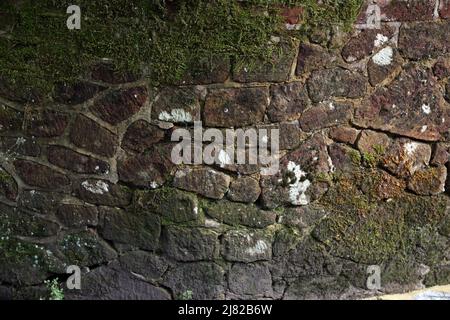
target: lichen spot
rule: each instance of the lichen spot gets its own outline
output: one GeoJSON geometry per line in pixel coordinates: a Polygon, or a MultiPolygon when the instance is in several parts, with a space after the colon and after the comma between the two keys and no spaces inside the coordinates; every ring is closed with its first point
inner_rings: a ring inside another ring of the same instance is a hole
{"type": "Polygon", "coordinates": [[[103,181],[100,181],[100,180],[93,183],[88,182],[90,181],[86,181],[82,182],[82,186],[88,191],[95,194],[99,194],[101,195],[109,192],[109,185],[103,181]]]}
{"type": "Polygon", "coordinates": [[[376,54],[372,57],[372,61],[376,64],[380,66],[387,66],[391,64],[393,59],[393,51],[392,47],[388,46],[381,50],[376,54]]]}
{"type": "Polygon", "coordinates": [[[287,166],[287,170],[294,174],[294,181],[290,181],[289,188],[289,199],[291,204],[296,205],[306,205],[310,202],[306,194],[307,189],[310,187],[311,183],[308,179],[305,179],[307,173],[303,171],[300,166],[295,163],[290,161],[287,166]]]}
{"type": "Polygon", "coordinates": [[[193,118],[191,114],[183,109],[174,109],[169,112],[165,111],[161,112],[158,117],[159,120],[169,122],[185,123],[189,123],[193,121],[193,118]]]}
{"type": "Polygon", "coordinates": [[[431,109],[429,105],[425,104],[423,104],[421,108],[423,113],[427,114],[427,115],[431,113],[431,109]]]}
{"type": "Polygon", "coordinates": [[[375,47],[379,47],[386,43],[389,39],[388,37],[383,35],[384,34],[377,34],[376,39],[374,41],[374,45],[375,47]]]}

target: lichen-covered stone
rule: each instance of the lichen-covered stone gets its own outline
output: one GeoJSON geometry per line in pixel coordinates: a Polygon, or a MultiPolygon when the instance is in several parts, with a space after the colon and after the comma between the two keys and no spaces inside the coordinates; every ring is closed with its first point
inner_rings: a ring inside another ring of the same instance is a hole
{"type": "Polygon", "coordinates": [[[193,62],[190,68],[186,71],[181,80],[177,82],[178,84],[187,85],[197,84],[202,85],[217,83],[221,83],[225,82],[229,78],[231,66],[229,56],[224,56],[214,55],[210,59],[198,60],[193,62]]]}
{"type": "Polygon", "coordinates": [[[435,165],[445,165],[450,159],[450,147],[448,144],[444,143],[438,143],[435,148],[430,164],[435,165]]]}
{"type": "Polygon", "coordinates": [[[297,120],[301,115],[301,113],[309,106],[309,102],[305,86],[299,82],[293,82],[286,84],[274,85],[270,87],[271,101],[267,111],[267,115],[272,122],[276,122],[297,120]]]}
{"type": "Polygon", "coordinates": [[[370,130],[363,130],[357,142],[357,146],[360,151],[364,153],[383,153],[391,146],[392,141],[387,134],[370,130]]]}
{"type": "Polygon", "coordinates": [[[228,277],[229,289],[240,298],[244,298],[249,296],[262,298],[263,297],[272,297],[272,278],[267,264],[263,263],[253,263],[249,264],[241,263],[235,263],[231,268],[228,277]]]}
{"type": "Polygon", "coordinates": [[[104,161],[93,158],[79,153],[65,147],[53,145],[48,147],[47,152],[47,157],[49,162],[55,165],[68,170],[72,171],[76,173],[95,174],[107,174],[110,169],[109,164],[104,161]]]}
{"type": "Polygon", "coordinates": [[[313,106],[305,111],[300,119],[300,126],[304,131],[309,132],[321,129],[328,127],[340,125],[348,123],[352,116],[353,110],[353,106],[348,103],[342,103],[334,101],[325,101],[313,106]]]}
{"type": "Polygon", "coordinates": [[[129,126],[123,138],[121,146],[122,148],[139,153],[143,152],[151,146],[156,143],[161,141],[164,137],[164,131],[153,125],[144,120],[138,120],[129,126]]]}
{"type": "MultiPolygon", "coordinates": [[[[360,165],[361,156],[356,150],[346,145],[339,143],[334,143],[328,147],[328,149],[330,160],[333,165],[333,169],[337,174],[344,172],[350,172],[354,171],[356,167],[360,165]]],[[[327,177],[325,174],[324,178],[326,179],[327,177]]]]}
{"type": "Polygon", "coordinates": [[[261,210],[253,205],[246,205],[222,200],[218,202],[210,202],[204,206],[204,213],[222,223],[234,226],[244,225],[253,228],[263,228],[276,223],[276,215],[274,212],[261,210]]]}
{"type": "Polygon", "coordinates": [[[134,251],[128,252],[123,255],[119,257],[120,265],[125,269],[141,276],[148,280],[152,280],[154,281],[160,279],[164,274],[168,270],[169,264],[166,259],[156,254],[138,250],[134,251]]]}
{"type": "Polygon", "coordinates": [[[175,177],[173,183],[174,186],[181,189],[194,192],[206,197],[214,199],[219,199],[223,198],[229,187],[231,179],[228,175],[212,169],[204,167],[196,169],[188,168],[179,170],[175,173],[175,177]]]}
{"type": "Polygon", "coordinates": [[[116,151],[117,143],[117,136],[90,119],[80,115],[75,120],[70,131],[70,141],[76,146],[106,157],[112,157],[116,151]]]}
{"type": "Polygon", "coordinates": [[[445,78],[450,77],[450,57],[439,57],[436,63],[434,64],[433,69],[434,75],[440,80],[441,80],[445,78]]]}
{"type": "MultiPolygon", "coordinates": [[[[436,0],[407,0],[403,1],[389,0],[377,1],[377,5],[380,9],[381,16],[383,21],[396,21],[400,22],[433,20],[436,7],[436,0]]],[[[357,22],[364,23],[368,20],[367,11],[367,4],[362,7],[362,10],[357,22]]]]}
{"type": "Polygon", "coordinates": [[[200,92],[194,88],[180,88],[168,87],[161,90],[155,100],[152,106],[152,114],[151,112],[152,119],[168,122],[177,123],[191,123],[195,121],[200,121],[200,92]]]}
{"type": "Polygon", "coordinates": [[[221,89],[211,90],[209,94],[207,95],[203,114],[205,125],[215,127],[239,127],[261,123],[263,120],[266,109],[269,103],[269,96],[268,89],[264,87],[255,87],[257,88],[221,89]]]}
{"type": "Polygon", "coordinates": [[[148,212],[127,212],[123,210],[114,208],[105,208],[100,208],[99,219],[99,233],[104,239],[112,241],[119,244],[124,244],[146,250],[154,250],[158,248],[159,244],[159,239],[161,231],[160,219],[156,214],[148,212]]]}
{"type": "Polygon", "coordinates": [[[399,38],[399,47],[400,51],[405,57],[416,60],[430,57],[434,57],[449,52],[449,48],[448,35],[450,31],[450,23],[448,22],[441,23],[435,22],[420,22],[418,23],[406,24],[401,27],[399,38]]]}
{"type": "Polygon", "coordinates": [[[360,98],[364,96],[366,89],[366,79],[361,74],[340,68],[333,68],[331,69],[325,69],[312,72],[312,73],[307,82],[308,90],[311,100],[316,103],[327,100],[334,97],[356,98],[360,98]]]}
{"type": "Polygon", "coordinates": [[[78,205],[70,204],[63,204],[59,206],[56,212],[56,216],[61,223],[67,227],[71,227],[76,228],[80,227],[97,226],[98,224],[98,212],[97,207],[93,206],[78,205]]]}
{"type": "Polygon", "coordinates": [[[18,200],[19,207],[36,212],[42,215],[51,215],[56,212],[56,210],[62,200],[62,195],[58,193],[52,192],[48,192],[33,190],[28,190],[20,193],[18,200]]]}
{"type": "Polygon", "coordinates": [[[310,72],[324,67],[331,63],[335,58],[331,55],[323,48],[317,45],[310,44],[306,43],[301,43],[298,56],[296,70],[296,75],[301,76],[306,74],[310,72]]]}
{"type": "Polygon", "coordinates": [[[368,62],[367,67],[368,74],[370,83],[373,86],[375,86],[382,82],[391,77],[400,70],[401,64],[401,59],[396,49],[394,49],[390,46],[386,46],[380,50],[375,53],[368,62]]]}
{"type": "Polygon", "coordinates": [[[356,129],[349,127],[336,127],[330,129],[329,134],[330,138],[338,142],[346,143],[350,144],[354,144],[360,133],[360,131],[356,129]]]}
{"type": "Polygon", "coordinates": [[[240,262],[252,262],[264,260],[270,260],[272,256],[272,244],[271,235],[264,231],[248,230],[231,230],[224,235],[223,242],[222,254],[226,260],[240,262]]]}
{"type": "Polygon", "coordinates": [[[431,141],[439,140],[450,125],[450,108],[444,103],[442,95],[433,77],[429,71],[416,67],[408,67],[396,80],[387,87],[382,87],[378,89],[356,110],[355,123],[360,126],[377,129],[422,140],[431,141]]]}
{"type": "Polygon", "coordinates": [[[164,228],[162,237],[163,241],[163,249],[167,256],[178,261],[212,261],[218,257],[220,248],[219,241],[219,234],[214,231],[200,228],[186,228],[174,226],[169,226],[164,228]]]}
{"type": "Polygon", "coordinates": [[[54,98],[55,101],[61,103],[69,105],[75,105],[80,104],[92,98],[97,94],[105,90],[105,87],[87,82],[83,81],[71,84],[65,83],[60,83],[55,87],[54,98]]]}
{"type": "Polygon", "coordinates": [[[137,87],[123,90],[116,90],[97,100],[90,108],[93,113],[101,119],[113,125],[115,125],[129,118],[140,110],[148,98],[148,90],[144,87],[137,87]]]}
{"type": "Polygon", "coordinates": [[[70,185],[70,181],[68,177],[63,174],[58,172],[47,166],[42,165],[35,162],[24,160],[15,160],[14,163],[15,170],[18,175],[24,182],[30,186],[38,187],[46,189],[55,190],[66,187],[66,186],[70,185]]]}
{"type": "Polygon", "coordinates": [[[426,169],[423,169],[416,171],[409,181],[408,184],[408,188],[417,194],[422,195],[436,195],[445,191],[445,184],[447,176],[447,168],[444,166],[439,166],[426,169]]]}
{"type": "Polygon", "coordinates": [[[117,184],[113,184],[105,180],[85,179],[87,180],[80,180],[75,186],[75,194],[81,199],[85,201],[93,204],[110,206],[115,207],[124,207],[130,204],[132,196],[131,191],[126,187],[117,184]]]}
{"type": "Polygon", "coordinates": [[[261,191],[258,180],[251,177],[240,177],[230,183],[230,188],[227,194],[228,199],[232,201],[247,203],[252,203],[256,201],[259,197],[261,191]]]}
{"type": "Polygon", "coordinates": [[[61,136],[64,132],[69,120],[68,115],[62,113],[57,111],[41,109],[28,109],[25,114],[25,127],[26,131],[29,135],[41,137],[52,137],[61,136]]]}
{"type": "Polygon", "coordinates": [[[36,139],[32,137],[33,138],[27,138],[23,136],[17,137],[0,137],[0,151],[6,154],[13,155],[15,156],[20,155],[34,157],[38,157],[41,153],[41,148],[36,139]]]}
{"type": "Polygon", "coordinates": [[[136,81],[138,79],[138,75],[131,72],[123,72],[116,70],[112,64],[104,63],[98,63],[93,67],[91,72],[91,76],[93,80],[101,81],[107,83],[114,84],[118,84],[132,82],[136,81]]]}

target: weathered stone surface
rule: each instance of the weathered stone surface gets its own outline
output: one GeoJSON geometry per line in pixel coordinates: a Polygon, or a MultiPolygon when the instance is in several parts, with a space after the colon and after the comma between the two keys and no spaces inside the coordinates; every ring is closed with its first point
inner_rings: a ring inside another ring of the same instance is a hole
{"type": "Polygon", "coordinates": [[[18,195],[18,188],[17,183],[13,177],[1,167],[0,168],[0,195],[11,201],[15,201],[18,195]]]}
{"type": "Polygon", "coordinates": [[[276,85],[271,86],[270,90],[271,100],[270,104],[267,110],[267,115],[272,122],[276,122],[297,120],[301,115],[301,113],[309,106],[309,102],[305,86],[299,82],[292,82],[292,83],[276,85]]]}
{"type": "Polygon", "coordinates": [[[170,296],[166,290],[144,281],[135,276],[130,273],[125,271],[113,264],[114,265],[101,266],[93,270],[86,274],[82,274],[81,281],[82,290],[79,294],[75,293],[74,295],[70,294],[68,298],[76,300],[80,299],[97,300],[169,300],[170,296]]]}
{"type": "Polygon", "coordinates": [[[197,197],[193,194],[176,189],[167,188],[157,190],[140,192],[137,196],[135,202],[138,207],[143,210],[156,213],[167,219],[177,223],[180,223],[192,221],[199,219],[199,203],[197,197]]]}
{"type": "Polygon", "coordinates": [[[35,104],[40,103],[42,99],[42,93],[35,89],[28,86],[24,86],[20,83],[14,83],[2,76],[0,76],[0,96],[9,100],[18,102],[22,103],[35,104]]]}
{"type": "Polygon", "coordinates": [[[254,298],[257,297],[270,297],[272,294],[272,276],[266,263],[253,263],[249,264],[237,263],[231,267],[228,277],[228,283],[231,291],[241,297],[250,296],[254,298]]]}
{"type": "Polygon", "coordinates": [[[397,176],[404,177],[412,176],[416,171],[428,165],[431,157],[431,147],[427,144],[415,142],[408,139],[397,139],[387,151],[384,157],[383,162],[384,167],[397,176]]]}
{"type": "Polygon", "coordinates": [[[355,123],[360,126],[377,129],[422,140],[433,141],[441,139],[443,133],[447,131],[450,125],[449,117],[450,113],[450,108],[445,104],[441,93],[436,84],[436,82],[430,72],[419,68],[409,67],[392,83],[387,87],[382,87],[376,90],[368,100],[362,103],[362,105],[356,110],[355,123]]]}
{"type": "Polygon", "coordinates": [[[0,134],[11,133],[20,132],[22,128],[23,118],[23,113],[12,108],[6,106],[1,104],[0,109],[0,134]]]}
{"type": "Polygon", "coordinates": [[[278,173],[273,176],[261,176],[261,199],[262,203],[265,208],[275,208],[280,205],[284,204],[291,205],[305,205],[318,198],[327,190],[327,184],[318,180],[314,181],[315,176],[329,173],[333,168],[328,158],[327,147],[324,138],[321,134],[316,134],[301,144],[300,147],[289,153],[280,160],[280,169],[278,173]]]}
{"type": "Polygon", "coordinates": [[[2,205],[0,208],[1,209],[0,218],[1,220],[0,227],[3,237],[34,237],[38,238],[54,236],[59,232],[59,225],[52,221],[45,219],[33,214],[27,213],[23,211],[6,207],[2,205]]]}
{"type": "Polygon", "coordinates": [[[143,251],[138,250],[129,252],[119,257],[120,264],[123,268],[129,271],[144,277],[145,279],[152,280],[156,280],[160,279],[167,270],[169,266],[168,262],[164,258],[153,253],[150,253],[143,251]]]}
{"type": "Polygon", "coordinates": [[[445,98],[450,104],[450,83],[447,83],[446,88],[446,94],[445,98]]]}
{"type": "Polygon", "coordinates": [[[178,83],[183,85],[190,84],[206,84],[221,83],[225,82],[229,78],[231,66],[229,57],[227,56],[214,55],[212,59],[208,59],[193,61],[192,64],[180,81],[178,83]]]}
{"type": "Polygon", "coordinates": [[[256,201],[259,197],[261,191],[258,180],[251,177],[239,177],[230,184],[230,188],[227,194],[228,199],[232,201],[247,203],[252,203],[256,201]]]}
{"type": "Polygon", "coordinates": [[[429,57],[434,57],[449,52],[450,48],[448,40],[448,35],[450,31],[450,22],[440,23],[421,22],[419,23],[408,24],[401,26],[399,38],[399,48],[401,53],[406,57],[412,59],[417,60],[429,57]]]}
{"type": "Polygon", "coordinates": [[[346,145],[338,143],[334,143],[328,147],[329,151],[330,160],[330,164],[332,164],[332,171],[339,173],[337,174],[344,173],[350,173],[354,171],[356,166],[360,164],[361,157],[358,151],[346,145]]]}
{"type": "Polygon", "coordinates": [[[179,261],[187,262],[188,261],[208,261],[216,259],[219,255],[220,246],[218,238],[219,234],[211,230],[199,228],[189,228],[173,226],[168,226],[163,231],[163,249],[167,256],[179,261]]]}
{"type": "Polygon", "coordinates": [[[115,152],[117,144],[117,136],[109,131],[101,127],[95,122],[85,117],[80,115],[75,120],[70,131],[70,141],[76,146],[97,154],[108,157],[112,157],[115,152]]]}
{"type": "Polygon", "coordinates": [[[224,299],[224,270],[215,263],[203,262],[197,263],[183,263],[170,270],[164,277],[163,284],[174,292],[175,298],[179,299],[186,296],[192,296],[192,299],[200,300],[204,299],[209,300],[224,299]],[[208,286],[204,285],[208,282],[208,286]]]}
{"type": "Polygon", "coordinates": [[[450,77],[450,57],[439,57],[433,68],[434,75],[440,80],[444,79],[445,78],[450,77]]]}
{"type": "MultiPolygon", "coordinates": [[[[377,4],[381,10],[381,16],[383,21],[396,21],[400,22],[433,20],[437,0],[407,0],[403,1],[389,0],[384,0],[382,1],[378,1],[377,4]]],[[[358,23],[364,23],[368,20],[367,11],[367,4],[362,7],[361,13],[358,19],[358,23]]]]}
{"type": "Polygon", "coordinates": [[[116,70],[112,64],[100,63],[95,65],[92,69],[91,76],[93,80],[101,81],[112,84],[119,84],[123,83],[132,82],[138,80],[138,75],[130,72],[120,72],[116,70]]]}
{"type": "Polygon", "coordinates": [[[56,190],[64,187],[70,184],[70,180],[67,176],[56,171],[48,167],[34,162],[23,160],[15,160],[14,163],[15,170],[23,182],[31,186],[40,187],[46,189],[56,190]]]}
{"type": "Polygon", "coordinates": [[[294,149],[299,146],[301,142],[307,138],[307,134],[301,130],[298,121],[294,121],[292,122],[283,122],[279,124],[279,146],[280,150],[290,150],[294,149]]]}
{"type": "Polygon", "coordinates": [[[430,163],[430,164],[435,165],[445,165],[450,159],[450,147],[448,144],[442,143],[438,143],[435,148],[432,159],[430,163]]]}
{"type": "Polygon", "coordinates": [[[163,185],[166,181],[174,166],[170,158],[171,145],[155,145],[149,148],[146,153],[133,156],[129,156],[123,159],[120,159],[118,163],[118,172],[120,180],[134,186],[141,187],[157,188],[163,185]]]}
{"type": "Polygon", "coordinates": [[[396,49],[394,49],[390,46],[386,46],[373,55],[369,61],[367,65],[369,80],[371,85],[374,86],[393,76],[401,67],[401,58],[396,49]]]}
{"type": "Polygon", "coordinates": [[[310,72],[321,68],[326,66],[336,59],[331,55],[323,48],[319,46],[306,43],[301,43],[298,56],[296,70],[296,75],[301,76],[306,74],[310,72]]]}
{"type": "Polygon", "coordinates": [[[263,121],[264,114],[269,102],[269,98],[268,89],[264,87],[256,88],[224,89],[213,90],[207,95],[204,110],[204,117],[205,125],[214,127],[240,127],[260,123],[263,121]]]}
{"type": "Polygon", "coordinates": [[[238,68],[236,65],[233,71],[233,81],[244,83],[259,82],[283,82],[288,80],[293,62],[295,58],[295,50],[288,42],[274,37],[273,39],[275,43],[273,54],[270,62],[266,63],[257,63],[249,69],[249,68],[245,66],[238,68]]]}
{"type": "MultiPolygon", "coordinates": [[[[305,229],[315,225],[319,220],[328,213],[322,209],[316,209],[309,206],[304,207],[298,207],[286,208],[280,215],[279,222],[285,226],[301,229],[305,229]]],[[[277,232],[274,240],[273,249],[273,254],[276,256],[286,255],[298,239],[298,235],[290,229],[282,229],[277,232]]]]}
{"type": "Polygon", "coordinates": [[[393,35],[393,29],[387,26],[383,26],[381,30],[369,29],[365,29],[360,32],[355,36],[350,39],[346,44],[342,50],[342,56],[346,62],[353,62],[358,61],[370,55],[373,51],[389,41],[389,40],[393,35]]]}
{"type": "Polygon", "coordinates": [[[160,219],[156,214],[143,212],[127,212],[123,210],[112,208],[101,208],[99,214],[99,232],[103,238],[121,244],[125,244],[146,250],[155,250],[159,245],[159,237],[161,232],[160,219]]]}
{"type": "Polygon", "coordinates": [[[441,0],[440,3],[439,9],[439,13],[441,18],[446,19],[450,18],[450,1],[448,0],[441,0]]]}
{"type": "Polygon", "coordinates": [[[191,123],[195,121],[200,121],[200,97],[201,93],[195,88],[181,88],[167,87],[161,90],[155,100],[152,107],[152,119],[169,122],[178,123],[191,123]]]}
{"type": "Polygon", "coordinates": [[[270,236],[266,232],[262,231],[238,230],[231,230],[224,235],[223,242],[223,247],[222,254],[226,260],[240,262],[251,262],[263,260],[270,260],[272,256],[272,242],[270,236]]]}
{"type": "Polygon", "coordinates": [[[22,155],[26,156],[35,157],[40,156],[41,148],[37,142],[35,138],[26,138],[21,136],[19,137],[4,137],[0,138],[0,151],[11,155],[22,155]]]}
{"type": "Polygon", "coordinates": [[[231,179],[228,175],[209,168],[201,167],[203,168],[194,169],[188,168],[179,170],[176,172],[173,184],[176,187],[187,191],[191,191],[212,199],[219,199],[223,198],[229,187],[231,179]]]}
{"type": "Polygon", "coordinates": [[[388,135],[384,133],[368,130],[363,130],[358,140],[357,145],[358,149],[363,153],[377,153],[381,151],[384,152],[389,148],[392,142],[388,135]]]}
{"type": "Polygon", "coordinates": [[[329,134],[330,138],[338,142],[341,142],[350,144],[354,144],[360,133],[360,130],[355,129],[350,127],[338,127],[330,129],[329,134]]]}
{"type": "Polygon", "coordinates": [[[75,186],[75,192],[78,197],[83,200],[90,203],[95,204],[101,205],[123,207],[128,205],[131,201],[132,196],[131,191],[127,188],[123,186],[111,183],[107,181],[103,180],[85,179],[87,180],[83,180],[75,186]]]}
{"type": "Polygon", "coordinates": [[[62,195],[54,192],[46,192],[34,190],[24,191],[20,193],[18,201],[19,207],[27,209],[38,213],[42,215],[50,215],[56,212],[56,210],[60,203],[62,199],[62,195]]]}
{"type": "Polygon", "coordinates": [[[95,102],[90,108],[93,113],[101,119],[111,124],[115,125],[129,118],[140,110],[148,98],[148,90],[144,87],[136,87],[134,88],[120,90],[116,90],[108,94],[95,102]]]}
{"type": "Polygon", "coordinates": [[[86,82],[78,82],[72,84],[64,83],[60,83],[55,87],[54,98],[55,101],[64,104],[71,105],[75,105],[80,104],[92,98],[97,94],[107,89],[103,86],[86,82]]]}
{"type": "Polygon", "coordinates": [[[76,173],[97,174],[105,174],[109,172],[109,164],[104,161],[100,160],[87,156],[83,155],[72,150],[61,146],[52,145],[48,147],[47,152],[48,161],[53,164],[62,168],[72,171],[76,173]]]}
{"type": "Polygon", "coordinates": [[[234,203],[224,200],[216,202],[211,202],[204,206],[204,210],[207,215],[222,223],[234,226],[244,225],[253,228],[263,228],[276,223],[276,212],[260,210],[256,206],[234,203]]]}
{"type": "Polygon", "coordinates": [[[78,205],[70,204],[63,204],[57,209],[56,216],[62,224],[69,228],[72,227],[76,228],[80,227],[89,226],[98,226],[98,212],[97,207],[93,206],[78,205]]]}
{"type": "Polygon", "coordinates": [[[138,120],[129,126],[123,138],[121,145],[124,149],[140,153],[144,152],[147,149],[152,145],[160,141],[164,138],[164,131],[153,125],[144,120],[138,120]]]}
{"type": "Polygon", "coordinates": [[[117,253],[103,240],[92,230],[89,230],[65,235],[58,245],[62,252],[65,258],[65,262],[69,265],[88,266],[103,264],[115,259],[117,257],[117,253]]]}
{"type": "Polygon", "coordinates": [[[300,119],[300,126],[304,131],[309,132],[325,128],[339,125],[348,123],[352,116],[353,112],[353,105],[346,103],[342,103],[334,101],[325,101],[313,106],[305,111],[300,119]]]}
{"type": "Polygon", "coordinates": [[[435,195],[441,193],[445,191],[445,184],[447,176],[447,168],[444,166],[439,166],[426,169],[423,169],[416,171],[409,181],[408,184],[408,188],[414,192],[420,195],[435,195]]]}
{"type": "Polygon", "coordinates": [[[27,109],[25,115],[25,127],[26,131],[29,135],[41,137],[54,137],[62,135],[64,131],[68,124],[68,115],[55,111],[51,110],[39,109],[27,109]]]}
{"type": "Polygon", "coordinates": [[[366,87],[366,80],[361,74],[340,68],[333,68],[331,69],[327,69],[315,71],[312,73],[307,82],[308,90],[310,97],[313,102],[320,102],[335,97],[358,98],[362,97],[365,93],[366,87]]]}
{"type": "Polygon", "coordinates": [[[404,191],[406,187],[406,183],[404,180],[398,179],[394,177],[386,172],[382,170],[377,171],[372,173],[362,184],[361,188],[364,193],[372,195],[381,200],[394,198],[399,196],[404,191]]]}

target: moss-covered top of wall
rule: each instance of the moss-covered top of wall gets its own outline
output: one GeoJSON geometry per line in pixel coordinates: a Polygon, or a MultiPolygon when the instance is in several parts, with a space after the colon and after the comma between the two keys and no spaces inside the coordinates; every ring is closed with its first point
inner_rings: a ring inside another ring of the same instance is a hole
{"type": "Polygon", "coordinates": [[[55,82],[68,81],[83,77],[89,66],[102,59],[111,59],[117,69],[143,73],[155,83],[173,83],[180,79],[193,63],[225,57],[237,65],[250,64],[255,61],[269,62],[275,51],[281,49],[275,45],[269,45],[272,36],[283,34],[280,15],[276,12],[282,5],[303,6],[302,32],[307,32],[312,28],[335,23],[350,27],[357,15],[363,0],[325,0],[319,5],[317,0],[276,0],[272,1],[202,0],[79,0],[75,3],[81,7],[81,30],[69,30],[66,26],[66,21],[69,16],[66,12],[67,7],[75,2],[66,0],[8,0],[0,2],[0,76],[13,84],[48,92],[52,89],[55,82]]]}

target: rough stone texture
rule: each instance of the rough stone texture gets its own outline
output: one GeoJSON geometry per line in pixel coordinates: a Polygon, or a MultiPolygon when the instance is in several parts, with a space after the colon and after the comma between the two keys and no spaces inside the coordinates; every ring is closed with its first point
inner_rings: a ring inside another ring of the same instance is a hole
{"type": "Polygon", "coordinates": [[[147,89],[143,87],[134,88],[123,90],[117,90],[110,93],[95,102],[90,108],[93,113],[101,119],[113,125],[115,125],[129,118],[140,110],[140,109],[146,101],[148,97],[147,89]]]}
{"type": "Polygon", "coordinates": [[[23,113],[12,108],[2,105],[0,108],[0,132],[1,134],[18,132],[22,129],[23,117],[23,113]]]}
{"type": "Polygon", "coordinates": [[[131,201],[131,193],[129,189],[120,185],[111,183],[107,181],[102,180],[86,179],[88,180],[83,180],[75,185],[75,192],[77,196],[81,199],[85,201],[93,204],[110,206],[115,207],[120,207],[127,206],[131,201]]]}
{"type": "Polygon", "coordinates": [[[75,228],[85,226],[98,226],[98,209],[94,206],[89,206],[66,204],[62,204],[58,209],[56,213],[57,217],[61,223],[67,227],[73,227],[75,228]]]}
{"type": "Polygon", "coordinates": [[[103,156],[110,157],[114,155],[116,148],[117,138],[114,134],[102,127],[94,121],[83,116],[78,116],[75,120],[70,131],[70,141],[78,147],[83,148],[89,151],[103,156]]]}
{"type": "Polygon", "coordinates": [[[439,57],[436,63],[434,64],[433,69],[434,75],[440,80],[441,80],[447,77],[450,77],[450,57],[439,57]]]}
{"type": "Polygon", "coordinates": [[[49,110],[31,109],[26,112],[25,117],[25,127],[28,134],[33,136],[44,137],[54,137],[62,135],[64,131],[68,124],[68,116],[62,113],[55,111],[49,110]]]}
{"type": "Polygon", "coordinates": [[[217,83],[221,83],[225,82],[229,78],[231,66],[229,57],[225,56],[215,55],[211,59],[207,59],[200,61],[194,61],[192,66],[181,79],[178,84],[186,85],[187,84],[204,84],[202,85],[217,83]]]}
{"type": "Polygon", "coordinates": [[[372,153],[380,151],[385,152],[390,146],[391,140],[386,134],[369,130],[363,130],[357,142],[357,146],[360,151],[364,153],[372,153]]]}
{"type": "Polygon", "coordinates": [[[353,144],[355,143],[360,131],[356,129],[348,127],[339,127],[335,128],[332,128],[329,133],[330,138],[338,142],[353,144]]]}
{"type": "Polygon", "coordinates": [[[325,101],[313,106],[304,112],[300,120],[300,126],[304,132],[309,132],[329,127],[336,126],[348,123],[352,116],[353,112],[353,106],[348,103],[343,103],[332,101],[325,101]]]}
{"type": "Polygon", "coordinates": [[[263,121],[264,114],[269,102],[269,97],[267,88],[247,88],[245,89],[223,89],[211,91],[206,98],[204,109],[204,117],[205,125],[215,127],[240,127],[259,123],[263,121]]]}
{"type": "Polygon", "coordinates": [[[8,199],[13,201],[17,198],[18,194],[18,188],[17,183],[11,175],[2,168],[0,166],[0,195],[8,199]]]}
{"type": "Polygon", "coordinates": [[[284,85],[275,85],[270,88],[271,102],[267,110],[268,117],[271,121],[276,122],[289,121],[296,120],[300,117],[302,112],[308,107],[309,103],[306,89],[302,83],[296,82],[295,82],[284,85]]]}
{"type": "Polygon", "coordinates": [[[441,193],[445,191],[445,185],[447,174],[447,168],[444,166],[438,166],[440,167],[424,169],[416,171],[408,183],[408,188],[414,192],[420,195],[435,195],[441,193]]]}
{"type": "Polygon", "coordinates": [[[229,287],[232,293],[244,298],[247,296],[252,297],[262,297],[265,295],[270,296],[272,289],[272,281],[270,272],[268,266],[265,264],[258,264],[260,263],[250,264],[237,263],[232,266],[228,277],[229,287]]]}
{"type": "Polygon", "coordinates": [[[450,31],[450,22],[439,23],[421,22],[418,23],[403,25],[400,31],[399,40],[399,48],[401,52],[405,57],[416,60],[441,55],[449,51],[448,35],[450,31]]]}
{"type": "Polygon", "coordinates": [[[444,0],[440,1],[439,13],[441,18],[447,19],[450,18],[450,2],[447,0],[444,0]]]}
{"type": "Polygon", "coordinates": [[[270,260],[272,255],[271,238],[262,231],[233,230],[226,233],[223,239],[223,251],[222,253],[225,259],[229,261],[246,262],[252,262],[264,260],[270,260]]]}
{"type": "Polygon", "coordinates": [[[332,62],[333,58],[327,51],[320,46],[315,45],[306,43],[302,43],[300,46],[299,52],[296,69],[296,75],[300,76],[310,72],[321,68],[327,65],[332,62]]]}
{"type": "Polygon", "coordinates": [[[432,159],[430,163],[433,165],[445,165],[450,159],[450,146],[446,144],[442,143],[438,143],[434,151],[432,159]]]}
{"type": "Polygon", "coordinates": [[[54,101],[64,104],[71,105],[75,105],[80,104],[92,98],[97,94],[102,91],[106,89],[105,87],[98,85],[86,82],[80,82],[72,84],[61,83],[56,86],[54,96],[54,101]]]}
{"type": "Polygon", "coordinates": [[[193,169],[188,168],[186,169],[178,170],[175,175],[174,186],[184,190],[191,191],[212,199],[219,199],[223,198],[229,187],[231,180],[231,178],[227,175],[212,169],[207,168],[193,169]]]}
{"type": "Polygon", "coordinates": [[[200,120],[200,93],[194,88],[177,88],[169,87],[161,90],[155,100],[152,107],[152,118],[156,120],[177,123],[189,123],[200,120]]]}
{"type": "Polygon", "coordinates": [[[126,132],[122,141],[121,147],[127,150],[136,152],[141,153],[147,149],[152,145],[156,143],[161,141],[164,137],[164,131],[153,125],[143,120],[138,120],[128,127],[126,132]]]}
{"type": "Polygon", "coordinates": [[[118,84],[136,81],[138,79],[137,75],[130,72],[119,72],[115,69],[113,65],[105,63],[100,63],[95,65],[92,69],[91,76],[93,80],[100,81],[112,84],[118,84]]]}
{"type": "Polygon", "coordinates": [[[355,123],[364,127],[373,128],[422,140],[433,141],[440,140],[443,133],[448,130],[450,123],[449,118],[450,108],[443,100],[442,94],[430,72],[416,67],[408,67],[395,81],[388,86],[377,89],[368,100],[363,103],[356,111],[355,123]]]}
{"type": "MultiPolygon", "coordinates": [[[[389,0],[377,1],[377,4],[381,8],[382,21],[397,21],[401,22],[414,21],[422,21],[433,20],[437,0],[407,0],[403,1],[389,0]]],[[[365,23],[367,20],[366,12],[367,8],[367,4],[362,7],[360,16],[358,20],[361,23],[365,23]]]]}
{"type": "Polygon", "coordinates": [[[259,182],[255,179],[250,177],[240,177],[232,182],[227,196],[230,200],[238,202],[248,203],[252,203],[256,201],[259,197],[261,190],[259,186],[259,182]]]}
{"type": "Polygon", "coordinates": [[[70,170],[76,173],[97,174],[103,174],[108,173],[110,169],[109,164],[101,160],[96,159],[88,156],[83,155],[72,150],[64,147],[53,145],[55,146],[49,146],[47,152],[47,157],[49,162],[55,165],[65,169],[70,170]]]}
{"type": "Polygon", "coordinates": [[[365,94],[366,86],[366,79],[360,74],[340,68],[333,68],[331,69],[326,69],[318,71],[314,71],[308,80],[307,84],[308,86],[308,91],[313,102],[320,102],[335,97],[360,98],[365,94]]]}
{"type": "Polygon", "coordinates": [[[14,163],[15,170],[21,179],[27,184],[31,186],[38,187],[55,190],[66,186],[70,184],[70,181],[67,176],[56,171],[48,167],[34,162],[23,160],[15,160],[14,163]]]}
{"type": "Polygon", "coordinates": [[[368,71],[369,81],[372,86],[376,86],[376,85],[393,76],[400,68],[401,64],[401,60],[400,56],[396,50],[389,46],[387,46],[378,51],[369,61],[367,66],[368,71]]]}

